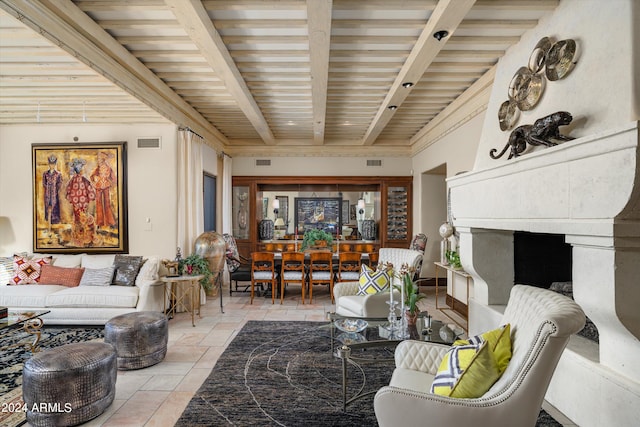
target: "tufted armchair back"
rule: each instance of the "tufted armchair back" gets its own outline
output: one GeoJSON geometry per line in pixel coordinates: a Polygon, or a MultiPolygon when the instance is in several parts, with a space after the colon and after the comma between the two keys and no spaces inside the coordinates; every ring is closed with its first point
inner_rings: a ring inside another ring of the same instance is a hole
{"type": "MultiPolygon", "coordinates": [[[[389,263],[393,265],[395,270],[399,270],[405,264],[411,269],[417,269],[422,258],[422,253],[416,250],[396,248],[381,248],[379,251],[379,265],[389,263]]],[[[401,286],[400,278],[394,276],[394,285],[401,286]]]]}

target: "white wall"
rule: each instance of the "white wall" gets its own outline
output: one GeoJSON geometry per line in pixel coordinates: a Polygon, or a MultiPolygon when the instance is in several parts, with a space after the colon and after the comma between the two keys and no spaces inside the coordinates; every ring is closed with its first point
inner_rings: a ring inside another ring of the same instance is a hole
{"type": "Polygon", "coordinates": [[[381,158],[377,156],[365,157],[273,157],[266,156],[262,157],[233,157],[233,176],[240,176],[407,176],[411,175],[411,162],[410,158],[390,157],[381,158]],[[367,159],[382,160],[382,167],[366,167],[367,159]],[[255,159],[271,159],[271,166],[256,166],[255,159]]]}
{"type": "Polygon", "coordinates": [[[129,250],[131,254],[154,255],[172,258],[175,254],[176,240],[176,128],[174,124],[132,125],[113,125],[81,124],[70,126],[40,124],[25,126],[20,125],[0,127],[0,254],[9,255],[18,251],[33,252],[32,229],[32,184],[31,143],[72,143],[74,137],[78,137],[79,143],[94,142],[127,141],[127,159],[129,250]],[[139,149],[136,142],[138,137],[161,137],[161,149],[139,149]],[[145,219],[150,218],[151,231],[145,219]]]}
{"type": "MultiPolygon", "coordinates": [[[[515,125],[531,124],[537,119],[557,111],[567,111],[573,115],[573,122],[568,126],[561,127],[562,133],[575,137],[586,136],[621,126],[638,119],[638,113],[635,109],[639,96],[637,68],[639,53],[638,39],[633,40],[633,28],[632,0],[563,0],[554,13],[522,37],[519,43],[509,49],[498,65],[474,169],[484,169],[496,166],[507,160],[507,153],[499,160],[491,159],[488,154],[491,148],[501,150],[507,142],[511,131],[501,131],[498,122],[498,109],[507,98],[507,90],[512,77],[521,66],[526,66],[533,48],[542,37],[551,37],[556,40],[573,39],[577,42],[578,59],[574,69],[563,79],[546,83],[546,88],[539,102],[531,111],[521,112],[519,122],[515,125]]],[[[541,151],[546,147],[535,147],[541,151]]]]}
{"type": "Polygon", "coordinates": [[[446,219],[446,186],[442,183],[444,177],[424,175],[430,171],[442,165],[446,165],[446,173],[447,177],[466,171],[471,170],[475,159],[483,123],[485,118],[485,112],[479,114],[458,128],[446,135],[412,158],[412,168],[414,172],[413,189],[414,198],[413,209],[413,221],[414,235],[421,232],[426,234],[428,238],[423,264],[422,277],[435,277],[433,262],[440,260],[440,242],[441,238],[438,232],[438,228],[446,219]]]}

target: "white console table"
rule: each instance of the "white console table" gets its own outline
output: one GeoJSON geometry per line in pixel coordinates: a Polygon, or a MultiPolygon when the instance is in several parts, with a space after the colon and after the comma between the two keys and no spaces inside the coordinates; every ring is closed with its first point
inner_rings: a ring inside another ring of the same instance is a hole
{"type": "Polygon", "coordinates": [[[468,329],[468,322],[462,324],[448,312],[452,311],[463,317],[468,318],[468,306],[470,286],[473,277],[461,269],[455,269],[449,265],[444,264],[440,262],[434,262],[435,266],[436,294],[436,309],[439,310],[453,321],[467,331],[468,329]],[[451,272],[453,276],[457,275],[465,279],[466,283],[466,303],[465,312],[467,312],[467,316],[456,309],[456,299],[454,295],[453,289],[454,283],[451,287],[452,291],[450,295],[446,292],[451,298],[451,306],[446,305],[444,306],[439,305],[438,299],[439,289],[439,270],[442,269],[446,272],[451,272]]]}

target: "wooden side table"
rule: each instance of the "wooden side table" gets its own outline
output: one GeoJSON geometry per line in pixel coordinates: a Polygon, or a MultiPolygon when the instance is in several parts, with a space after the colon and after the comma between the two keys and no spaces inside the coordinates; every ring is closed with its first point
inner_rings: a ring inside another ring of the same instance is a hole
{"type": "Polygon", "coordinates": [[[197,303],[198,316],[200,317],[200,295],[201,287],[199,281],[205,276],[201,275],[185,275],[173,277],[164,276],[159,279],[165,284],[164,301],[164,311],[167,315],[167,299],[169,299],[170,305],[168,310],[169,318],[173,318],[175,314],[177,305],[181,303],[186,307],[184,300],[188,294],[190,298],[190,311],[192,319],[192,326],[195,326],[195,319],[196,301],[197,303]],[[188,292],[179,292],[182,287],[180,284],[186,284],[188,292]]]}

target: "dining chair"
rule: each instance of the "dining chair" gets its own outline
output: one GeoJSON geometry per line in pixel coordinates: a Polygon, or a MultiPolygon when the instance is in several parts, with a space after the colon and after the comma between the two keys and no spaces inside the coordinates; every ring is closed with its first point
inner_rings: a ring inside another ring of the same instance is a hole
{"type": "Polygon", "coordinates": [[[333,286],[334,282],[333,265],[332,259],[334,255],[329,251],[311,251],[309,254],[309,273],[308,277],[309,287],[309,295],[310,303],[312,303],[313,293],[313,285],[318,284],[327,284],[329,285],[331,300],[333,304],[333,286]]]}
{"type": "Polygon", "coordinates": [[[229,273],[229,290],[231,297],[234,292],[248,292],[249,285],[245,286],[243,291],[238,289],[238,282],[250,282],[251,278],[251,260],[246,258],[239,254],[235,237],[227,233],[222,235],[226,243],[226,262],[229,273]],[[235,284],[235,291],[234,288],[234,282],[235,284]]]}
{"type": "Polygon", "coordinates": [[[280,278],[281,282],[280,299],[280,303],[283,303],[285,287],[289,283],[300,283],[302,290],[302,303],[305,304],[305,290],[306,286],[305,275],[305,254],[301,252],[288,251],[282,253],[281,262],[281,273],[280,278]]]}
{"type": "Polygon", "coordinates": [[[369,252],[368,255],[368,266],[372,269],[376,270],[379,260],[379,252],[375,251],[373,252],[369,252]]]}
{"type": "Polygon", "coordinates": [[[359,280],[359,278],[362,260],[362,254],[358,252],[341,252],[338,256],[338,267],[336,276],[337,282],[359,280]]]}
{"type": "Polygon", "coordinates": [[[271,287],[272,305],[275,301],[275,294],[277,291],[275,265],[274,252],[253,252],[251,258],[252,258],[251,279],[251,298],[250,303],[253,304],[254,294],[254,289],[256,284],[269,284],[271,287]]]}

